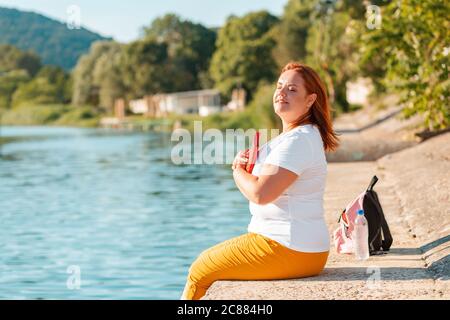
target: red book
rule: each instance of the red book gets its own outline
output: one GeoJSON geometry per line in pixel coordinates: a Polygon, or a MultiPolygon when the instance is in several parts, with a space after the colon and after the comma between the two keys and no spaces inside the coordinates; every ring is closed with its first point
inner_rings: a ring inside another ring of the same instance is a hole
{"type": "Polygon", "coordinates": [[[249,150],[249,160],[246,167],[246,171],[250,173],[252,173],[258,155],[259,143],[259,132],[258,130],[255,134],[253,141],[253,145],[252,146],[249,150]]]}

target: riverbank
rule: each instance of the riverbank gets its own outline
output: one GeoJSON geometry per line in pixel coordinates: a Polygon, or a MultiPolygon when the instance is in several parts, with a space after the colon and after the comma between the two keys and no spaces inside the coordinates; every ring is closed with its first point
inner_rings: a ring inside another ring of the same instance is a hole
{"type": "Polygon", "coordinates": [[[375,188],[378,193],[394,239],[392,247],[388,254],[380,256],[372,256],[366,262],[356,262],[352,256],[336,254],[333,244],[325,270],[321,275],[312,278],[272,281],[217,281],[209,289],[203,299],[446,299],[450,299],[450,246],[450,212],[448,206],[449,201],[450,179],[446,173],[450,171],[450,134],[445,134],[428,140],[413,147],[385,156],[377,161],[364,162],[332,163],[329,166],[325,196],[325,217],[331,234],[336,227],[339,213],[347,203],[368,186],[371,177],[375,174],[380,179],[375,188]]]}
{"type": "Polygon", "coordinates": [[[1,125],[17,125],[24,126],[34,125],[57,126],[90,127],[97,127],[101,116],[100,110],[89,106],[75,106],[64,104],[53,104],[49,105],[45,105],[23,106],[6,110],[4,110],[0,113],[1,125]]]}
{"type": "Polygon", "coordinates": [[[6,137],[0,137],[0,147],[3,143],[4,144],[14,141],[14,138],[6,137]]]}

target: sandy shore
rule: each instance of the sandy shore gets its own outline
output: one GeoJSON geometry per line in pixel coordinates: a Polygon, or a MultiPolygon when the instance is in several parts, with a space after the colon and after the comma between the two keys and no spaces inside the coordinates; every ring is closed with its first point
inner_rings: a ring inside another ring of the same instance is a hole
{"type": "Polygon", "coordinates": [[[217,281],[212,285],[203,299],[450,299],[450,210],[449,206],[450,188],[450,132],[385,156],[375,161],[366,161],[335,163],[329,163],[325,202],[325,214],[330,233],[337,227],[338,214],[349,201],[366,188],[372,176],[377,175],[380,179],[375,188],[378,193],[394,239],[393,246],[388,254],[380,256],[372,256],[366,262],[356,262],[352,256],[337,254],[333,245],[325,270],[321,275],[312,278],[268,281],[217,281]]]}

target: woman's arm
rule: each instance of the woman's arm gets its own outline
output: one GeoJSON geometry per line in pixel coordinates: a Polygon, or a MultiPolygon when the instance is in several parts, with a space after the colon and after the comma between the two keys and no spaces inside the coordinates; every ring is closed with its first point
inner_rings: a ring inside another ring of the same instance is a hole
{"type": "Polygon", "coordinates": [[[269,203],[275,200],[295,181],[298,176],[297,174],[284,168],[268,164],[264,164],[262,167],[261,173],[259,177],[253,175],[244,170],[242,166],[234,166],[233,175],[236,185],[245,197],[250,201],[261,205],[269,203]]]}

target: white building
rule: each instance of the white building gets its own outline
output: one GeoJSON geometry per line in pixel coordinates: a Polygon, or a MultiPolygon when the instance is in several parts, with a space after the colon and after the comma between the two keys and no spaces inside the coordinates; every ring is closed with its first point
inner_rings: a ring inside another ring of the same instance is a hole
{"type": "Polygon", "coordinates": [[[221,112],[222,111],[222,107],[218,106],[200,106],[199,109],[199,115],[202,116],[207,116],[212,114],[221,112]]]}
{"type": "Polygon", "coordinates": [[[220,108],[220,95],[218,90],[212,89],[208,89],[206,90],[200,90],[181,92],[166,94],[164,98],[162,98],[159,104],[159,107],[162,112],[182,114],[187,114],[191,113],[198,114],[200,113],[200,109],[207,110],[210,108],[220,108]]]}
{"type": "Polygon", "coordinates": [[[129,103],[129,107],[131,111],[132,112],[136,114],[144,114],[148,112],[149,108],[148,109],[147,99],[144,98],[142,99],[131,100],[129,103]]]}
{"type": "Polygon", "coordinates": [[[133,100],[129,102],[130,110],[134,113],[139,113],[156,116],[161,116],[169,113],[184,114],[199,114],[204,116],[221,111],[220,98],[220,94],[218,90],[212,89],[207,89],[205,90],[200,90],[162,94],[158,94],[151,96],[147,96],[141,99],[133,100]]]}

